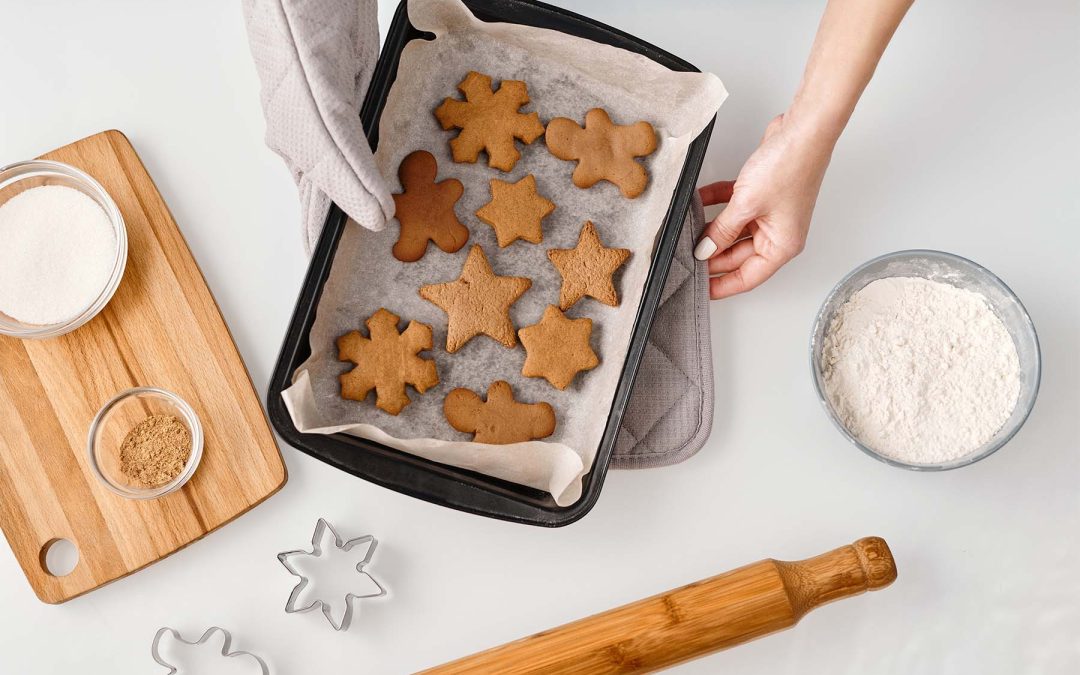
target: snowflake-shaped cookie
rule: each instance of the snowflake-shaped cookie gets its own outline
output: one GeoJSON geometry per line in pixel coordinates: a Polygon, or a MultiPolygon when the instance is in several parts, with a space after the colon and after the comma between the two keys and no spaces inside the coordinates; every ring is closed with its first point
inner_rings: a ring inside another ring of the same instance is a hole
{"type": "Polygon", "coordinates": [[[420,394],[439,383],[435,361],[421,358],[419,352],[432,349],[433,344],[431,327],[412,320],[404,332],[398,333],[399,316],[381,308],[366,321],[370,337],[365,337],[358,331],[352,331],[338,338],[339,360],[354,362],[356,367],[340,376],[341,394],[344,399],[363,401],[373,388],[376,392],[376,406],[395,416],[410,402],[405,386],[412,385],[420,394]]]}
{"type": "Polygon", "coordinates": [[[510,172],[521,155],[515,144],[515,138],[529,145],[545,132],[536,112],[525,114],[517,111],[530,100],[525,82],[513,80],[503,80],[498,90],[493,92],[491,77],[471,70],[457,88],[465,95],[465,102],[447,97],[434,112],[443,129],[461,128],[457,137],[450,141],[454,162],[475,163],[481,151],[487,151],[489,167],[510,172]]]}

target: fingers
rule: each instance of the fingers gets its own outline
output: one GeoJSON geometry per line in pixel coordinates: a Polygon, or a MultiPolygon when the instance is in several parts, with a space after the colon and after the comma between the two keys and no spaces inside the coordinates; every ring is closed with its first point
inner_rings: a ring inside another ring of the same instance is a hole
{"type": "Polygon", "coordinates": [[[754,235],[758,228],[756,220],[752,220],[742,229],[736,239],[738,241],[754,235]]]}
{"type": "Polygon", "coordinates": [[[699,194],[704,206],[709,206],[728,203],[732,197],[735,181],[718,181],[699,188],[699,194]]]}
{"type": "Polygon", "coordinates": [[[705,232],[698,242],[694,250],[694,257],[698,260],[705,260],[711,258],[719,251],[723,251],[732,245],[754,218],[754,214],[743,206],[740,199],[728,205],[706,228],[705,232]]]}
{"type": "Polygon", "coordinates": [[[755,288],[772,276],[781,265],[755,254],[746,259],[739,268],[720,276],[710,278],[710,295],[712,299],[723,299],[755,288]]]}
{"type": "Polygon", "coordinates": [[[750,239],[742,239],[727,249],[708,260],[708,271],[710,275],[730,273],[737,269],[755,253],[754,241],[750,239]]]}

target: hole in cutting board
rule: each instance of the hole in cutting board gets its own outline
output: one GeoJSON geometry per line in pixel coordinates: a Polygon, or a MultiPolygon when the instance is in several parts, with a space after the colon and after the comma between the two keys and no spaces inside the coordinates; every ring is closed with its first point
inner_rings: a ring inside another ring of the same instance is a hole
{"type": "Polygon", "coordinates": [[[40,554],[41,565],[46,572],[53,576],[62,577],[72,573],[79,561],[79,552],[74,543],[68,539],[59,538],[50,540],[42,548],[40,554]]]}

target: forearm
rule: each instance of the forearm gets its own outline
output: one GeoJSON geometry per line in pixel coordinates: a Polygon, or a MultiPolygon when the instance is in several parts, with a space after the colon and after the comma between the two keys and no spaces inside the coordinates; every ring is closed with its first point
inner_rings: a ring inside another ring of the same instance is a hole
{"type": "Polygon", "coordinates": [[[803,250],[820,187],[834,148],[891,37],[913,0],[829,0],[798,90],[791,107],[767,126],[759,148],[748,159],[734,182],[724,181],[701,188],[702,200],[709,204],[727,202],[728,206],[711,222],[693,251],[698,260],[709,259],[710,294],[713,299],[725,298],[755,288],[803,250]]]}
{"type": "Polygon", "coordinates": [[[869,82],[888,43],[913,0],[829,0],[818,30],[802,81],[786,118],[831,147],[844,129],[860,96],[869,82]]]}

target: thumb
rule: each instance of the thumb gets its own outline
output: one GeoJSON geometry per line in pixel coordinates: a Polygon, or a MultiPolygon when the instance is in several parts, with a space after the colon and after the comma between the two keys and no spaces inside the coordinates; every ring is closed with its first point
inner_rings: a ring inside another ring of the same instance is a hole
{"type": "Polygon", "coordinates": [[[710,258],[718,252],[725,250],[735,242],[748,223],[754,219],[752,212],[744,207],[740,201],[732,201],[706,228],[704,234],[699,240],[694,250],[694,257],[698,260],[705,260],[710,258]]]}

